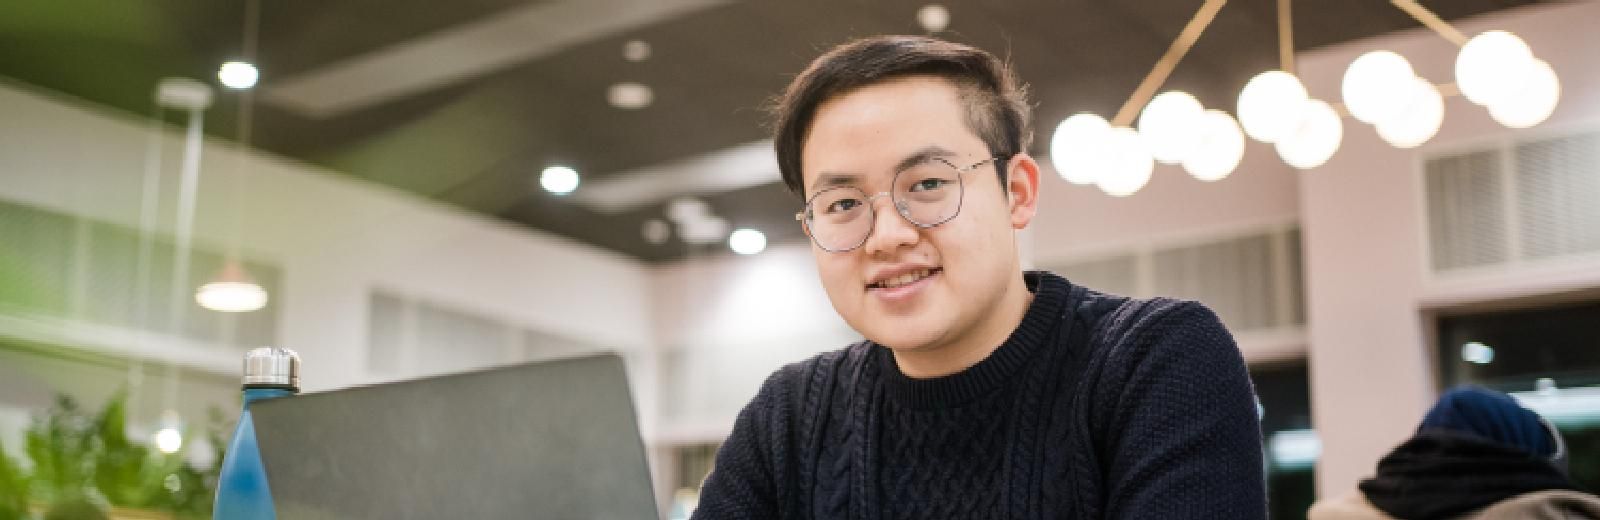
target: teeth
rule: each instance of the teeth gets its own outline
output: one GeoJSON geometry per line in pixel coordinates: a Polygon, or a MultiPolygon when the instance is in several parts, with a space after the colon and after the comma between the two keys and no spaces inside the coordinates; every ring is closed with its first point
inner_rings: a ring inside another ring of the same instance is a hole
{"type": "Polygon", "coordinates": [[[884,288],[894,288],[912,283],[928,276],[931,274],[931,270],[925,269],[909,272],[881,282],[877,285],[884,288]]]}

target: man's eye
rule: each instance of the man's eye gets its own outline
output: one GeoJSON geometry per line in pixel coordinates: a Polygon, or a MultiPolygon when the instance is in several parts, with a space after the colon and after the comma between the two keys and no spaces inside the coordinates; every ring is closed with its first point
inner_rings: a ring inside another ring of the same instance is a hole
{"type": "Polygon", "coordinates": [[[841,199],[843,200],[836,201],[829,205],[827,209],[828,212],[841,212],[848,211],[857,207],[860,205],[860,201],[855,199],[841,199]]]}

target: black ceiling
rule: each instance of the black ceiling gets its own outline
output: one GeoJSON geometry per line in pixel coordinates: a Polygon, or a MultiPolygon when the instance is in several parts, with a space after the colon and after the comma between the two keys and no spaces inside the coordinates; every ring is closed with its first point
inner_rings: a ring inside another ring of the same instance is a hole
{"type": "MultiPolygon", "coordinates": [[[[663,215],[660,204],[611,216],[537,190],[534,179],[546,164],[570,164],[582,172],[586,183],[622,172],[759,140],[766,136],[760,105],[822,49],[856,36],[921,32],[914,19],[924,0],[744,0],[695,11],[613,35],[589,39],[555,54],[506,67],[453,84],[320,120],[257,99],[252,141],[260,148],[650,261],[681,258],[688,250],[680,241],[651,246],[640,235],[642,222],[663,215]],[[655,103],[635,112],[610,107],[605,89],[620,81],[638,81],[654,88],[655,103]],[[622,44],[637,38],[652,45],[652,58],[639,64],[622,59],[622,44]]],[[[139,114],[152,113],[151,91],[163,77],[185,76],[214,81],[217,65],[240,54],[244,0],[11,0],[0,7],[0,75],[139,114]]],[[[1117,109],[1200,5],[1202,0],[1093,1],[1083,0],[945,1],[953,20],[943,36],[1009,56],[1037,101],[1035,149],[1041,152],[1051,127],[1070,113],[1087,110],[1109,115],[1117,109]]],[[[265,88],[283,78],[535,3],[582,0],[457,0],[445,3],[416,0],[263,0],[257,61],[265,88]]],[[[1275,0],[1230,1],[1165,85],[1188,90],[1208,106],[1232,109],[1234,96],[1252,74],[1277,66],[1275,0]]],[[[1418,25],[1386,0],[1301,0],[1294,3],[1296,48],[1303,50],[1418,25]]],[[[708,203],[735,226],[760,228],[773,241],[804,240],[791,217],[795,203],[774,180],[772,184],[704,196],[708,203]]],[[[1438,0],[1422,2],[1448,20],[1533,2],[1529,0],[1438,0]]],[[[234,137],[238,96],[226,93],[206,117],[211,134],[234,137]]]]}

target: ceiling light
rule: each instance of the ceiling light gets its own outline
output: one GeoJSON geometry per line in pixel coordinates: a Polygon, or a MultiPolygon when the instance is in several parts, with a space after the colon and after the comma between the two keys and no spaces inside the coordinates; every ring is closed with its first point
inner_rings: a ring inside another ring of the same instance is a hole
{"type": "Polygon", "coordinates": [[[1414,148],[1430,140],[1441,127],[1444,114],[1443,98],[1437,88],[1427,80],[1413,76],[1408,85],[1390,94],[1396,98],[1401,99],[1404,103],[1394,112],[1386,116],[1376,124],[1376,129],[1380,137],[1393,146],[1404,149],[1414,148]]]}
{"type": "Polygon", "coordinates": [[[1409,92],[1416,76],[1409,62],[1399,54],[1389,51],[1373,51],[1361,55],[1349,65],[1343,78],[1341,91],[1346,108],[1355,119],[1366,123],[1375,124],[1400,111],[1408,101],[1403,93],[1409,92]]]}
{"type": "Polygon", "coordinates": [[[267,304],[269,296],[266,290],[252,280],[238,261],[228,260],[215,280],[199,287],[195,295],[196,302],[203,308],[220,312],[251,312],[261,309],[267,304]]]}
{"type": "Polygon", "coordinates": [[[1456,82],[1463,96],[1474,103],[1481,105],[1492,105],[1499,101],[1515,95],[1518,83],[1523,80],[1534,59],[1531,50],[1522,39],[1507,31],[1488,31],[1472,37],[1461,49],[1455,63],[1456,82]]]}
{"type": "Polygon", "coordinates": [[[223,85],[233,89],[249,89],[255,86],[259,77],[259,73],[255,66],[249,63],[237,61],[229,61],[221,65],[217,76],[223,85]]]}
{"type": "Polygon", "coordinates": [[[678,197],[669,202],[665,211],[667,218],[680,224],[701,218],[710,214],[709,206],[702,200],[692,197],[678,197]]]}
{"type": "Polygon", "coordinates": [[[641,232],[645,240],[652,245],[660,245],[665,243],[670,237],[670,227],[666,222],[659,219],[651,219],[644,222],[641,232]]]}
{"type": "Polygon", "coordinates": [[[1106,145],[1106,171],[1096,179],[1098,187],[1107,194],[1117,197],[1124,197],[1134,194],[1147,184],[1151,176],[1154,164],[1143,140],[1134,129],[1126,127],[1118,127],[1110,130],[1106,145]]]}
{"type": "Polygon", "coordinates": [[[1495,354],[1494,349],[1480,342],[1468,342],[1462,346],[1461,355],[1463,361],[1476,364],[1488,364],[1492,362],[1495,354]]]}
{"type": "Polygon", "coordinates": [[[1553,112],[1560,98],[1561,89],[1558,77],[1549,64],[1541,60],[1534,60],[1533,65],[1527,69],[1517,90],[1511,95],[1489,105],[1489,113],[1498,123],[1511,128],[1526,128],[1534,126],[1546,120],[1553,112]]]}
{"type": "Polygon", "coordinates": [[[623,57],[630,62],[642,62],[648,59],[651,55],[652,48],[647,42],[640,40],[630,40],[623,45],[623,57]]]}
{"type": "Polygon", "coordinates": [[[1238,102],[1238,119],[1244,132],[1252,138],[1262,142],[1272,143],[1293,130],[1298,122],[1298,115],[1308,99],[1307,91],[1301,82],[1292,74],[1279,70],[1272,70],[1258,74],[1248,82],[1241,92],[1238,102]]]}
{"type": "Polygon", "coordinates": [[[1196,125],[1196,132],[1199,138],[1195,148],[1182,163],[1184,168],[1189,174],[1197,179],[1208,182],[1219,180],[1228,176],[1235,170],[1242,160],[1245,148],[1245,138],[1239,126],[1231,115],[1223,111],[1214,109],[1203,112],[1196,125]]]}
{"type": "Polygon", "coordinates": [[[766,236],[758,230],[743,228],[733,231],[729,238],[728,242],[731,249],[736,253],[743,255],[751,255],[762,252],[767,244],[766,236]]]}
{"type": "Polygon", "coordinates": [[[1101,116],[1090,113],[1080,113],[1067,118],[1058,125],[1051,139],[1049,155],[1051,163],[1061,177],[1070,183],[1080,185],[1094,184],[1098,175],[1104,170],[1105,144],[1110,134],[1110,124],[1101,116]]]}
{"type": "Polygon", "coordinates": [[[205,110],[211,106],[213,95],[213,90],[211,86],[189,78],[169,77],[160,81],[156,93],[156,101],[161,107],[178,110],[195,111],[205,110]]]}
{"type": "Polygon", "coordinates": [[[1179,164],[1193,151],[1198,142],[1198,124],[1205,110],[1201,103],[1192,95],[1182,91],[1168,91],[1155,96],[1143,109],[1137,123],[1138,131],[1143,138],[1153,159],[1164,164],[1179,164]]]}
{"type": "Polygon", "coordinates": [[[947,28],[950,22],[950,13],[944,6],[937,4],[928,4],[918,10],[916,17],[919,24],[926,32],[933,33],[941,32],[947,28]]]}
{"type": "Polygon", "coordinates": [[[159,430],[154,434],[153,439],[157,448],[161,453],[170,455],[176,453],[181,449],[183,440],[180,432],[176,428],[167,427],[159,430]]]}
{"type": "Polygon", "coordinates": [[[634,110],[648,107],[653,101],[653,91],[649,86],[634,82],[622,82],[611,86],[608,91],[607,99],[610,104],[617,108],[628,110],[634,110]]]}
{"type": "Polygon", "coordinates": [[[686,242],[693,244],[706,244],[718,242],[728,236],[728,224],[725,219],[712,215],[706,215],[696,218],[678,222],[678,235],[686,242]]]}
{"type": "Polygon", "coordinates": [[[551,166],[544,169],[540,177],[540,184],[547,191],[556,195],[565,195],[575,190],[580,182],[579,174],[574,169],[564,166],[551,166]]]}
{"type": "Polygon", "coordinates": [[[1294,129],[1276,143],[1276,149],[1282,159],[1290,165],[1300,169],[1311,169],[1326,163],[1337,150],[1342,140],[1342,123],[1338,114],[1324,101],[1311,99],[1303,106],[1294,129]]]}

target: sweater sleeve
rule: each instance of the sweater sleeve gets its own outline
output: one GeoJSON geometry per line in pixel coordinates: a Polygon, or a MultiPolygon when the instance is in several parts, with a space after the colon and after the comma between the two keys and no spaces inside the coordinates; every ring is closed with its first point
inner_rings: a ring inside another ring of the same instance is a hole
{"type": "Polygon", "coordinates": [[[1106,455],[1106,519],[1189,518],[1266,519],[1265,482],[1260,428],[1253,386],[1236,343],[1215,314],[1198,303],[1180,303],[1146,316],[1122,339],[1121,351],[1107,367],[1108,376],[1122,379],[1106,397],[1111,419],[1104,429],[1106,455]]]}
{"type": "Polygon", "coordinates": [[[730,435],[718,450],[712,470],[702,485],[698,506],[691,518],[700,519],[777,518],[780,507],[772,449],[782,449],[776,445],[785,428],[781,424],[785,417],[790,389],[786,386],[791,378],[784,375],[799,369],[792,364],[775,373],[764,382],[760,391],[740,412],[730,435]]]}

